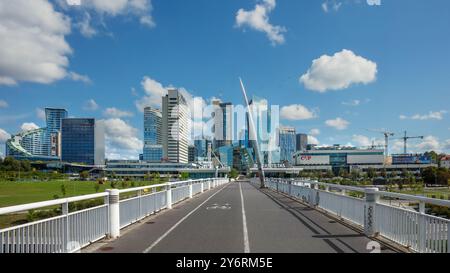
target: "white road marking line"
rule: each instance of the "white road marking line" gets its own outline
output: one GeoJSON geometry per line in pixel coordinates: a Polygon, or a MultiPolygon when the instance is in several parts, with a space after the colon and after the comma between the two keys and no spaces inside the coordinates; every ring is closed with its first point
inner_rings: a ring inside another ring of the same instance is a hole
{"type": "Polygon", "coordinates": [[[181,219],[165,233],[160,237],[150,246],[143,251],[143,253],[148,253],[158,244],[166,237],[178,226],[202,206],[206,203],[217,194],[230,185],[231,184],[229,184],[224,187],[212,195],[198,206],[193,210],[181,219]]]}
{"type": "Polygon", "coordinates": [[[240,194],[242,207],[243,229],[244,241],[244,252],[246,253],[250,253],[250,246],[249,242],[247,226],[246,215],[245,211],[244,200],[242,190],[241,183],[239,183],[240,194]]]}

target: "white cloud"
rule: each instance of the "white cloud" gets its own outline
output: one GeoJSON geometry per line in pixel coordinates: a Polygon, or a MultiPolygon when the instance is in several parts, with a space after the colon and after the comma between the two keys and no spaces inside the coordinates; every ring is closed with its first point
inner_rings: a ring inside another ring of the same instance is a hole
{"type": "Polygon", "coordinates": [[[7,108],[9,106],[7,102],[4,100],[0,100],[0,109],[3,108],[7,108]]]}
{"type": "Polygon", "coordinates": [[[73,52],[71,48],[64,37],[69,34],[71,30],[69,18],[63,14],[54,10],[53,6],[46,0],[22,0],[8,1],[2,0],[0,4],[0,44],[0,85],[14,85],[22,81],[46,84],[62,79],[68,76],[67,68],[69,64],[68,56],[73,52]]]}
{"type": "Polygon", "coordinates": [[[352,137],[352,141],[356,143],[358,146],[369,147],[373,145],[380,146],[384,145],[384,143],[382,140],[378,140],[374,138],[370,138],[366,136],[362,135],[353,135],[352,137]]]}
{"type": "Polygon", "coordinates": [[[273,45],[282,44],[285,42],[285,38],[283,34],[286,30],[285,27],[272,25],[269,21],[269,13],[273,11],[276,6],[276,0],[260,0],[253,10],[249,11],[240,8],[236,15],[236,27],[243,27],[247,26],[257,31],[264,32],[272,43],[273,45]]]}
{"type": "Polygon", "coordinates": [[[321,6],[323,11],[326,13],[327,13],[331,10],[335,11],[337,12],[342,5],[342,2],[341,2],[334,0],[328,0],[324,2],[323,2],[321,6]]]}
{"type": "Polygon", "coordinates": [[[34,123],[23,123],[21,127],[21,130],[24,132],[34,130],[39,128],[39,126],[34,123]]]}
{"type": "Polygon", "coordinates": [[[331,120],[327,120],[325,123],[327,126],[332,127],[338,130],[343,130],[347,129],[350,123],[350,122],[347,121],[339,117],[338,118],[331,120]]]}
{"type": "Polygon", "coordinates": [[[86,37],[91,37],[97,34],[98,32],[94,27],[92,21],[92,13],[94,12],[100,15],[100,21],[95,25],[105,25],[103,18],[106,16],[114,17],[119,16],[130,16],[139,18],[139,22],[143,25],[151,28],[156,26],[152,16],[153,6],[151,0],[91,0],[87,1],[81,1],[80,5],[69,5],[65,2],[60,3],[63,8],[66,9],[71,8],[83,12],[82,18],[76,25],[82,35],[86,37]]]}
{"type": "Polygon", "coordinates": [[[85,102],[83,106],[83,110],[88,111],[96,111],[99,107],[99,106],[94,99],[89,99],[89,100],[85,102]]]}
{"type": "Polygon", "coordinates": [[[420,151],[431,151],[429,150],[441,151],[441,146],[438,138],[430,135],[431,136],[426,136],[420,143],[412,146],[414,150],[414,148],[419,150],[420,151]]]}
{"type": "Polygon", "coordinates": [[[10,134],[9,134],[4,130],[0,128],[0,143],[2,143],[2,144],[6,142],[11,137],[10,134]]]}
{"type": "Polygon", "coordinates": [[[102,120],[105,126],[106,150],[107,157],[110,159],[127,158],[137,158],[140,152],[142,154],[143,143],[138,136],[138,130],[131,126],[121,119],[114,118],[110,119],[102,120]]]}
{"type": "Polygon", "coordinates": [[[39,118],[37,119],[46,120],[46,117],[45,110],[41,108],[36,108],[36,116],[39,118]]]}
{"type": "Polygon", "coordinates": [[[162,84],[151,78],[146,75],[141,82],[141,85],[145,92],[145,96],[135,102],[137,109],[141,112],[143,112],[145,107],[150,106],[161,107],[162,101],[163,96],[167,95],[167,90],[162,84]]]}
{"type": "Polygon", "coordinates": [[[343,105],[348,106],[359,106],[361,103],[361,101],[356,99],[354,100],[343,102],[342,103],[343,105]]]}
{"type": "Polygon", "coordinates": [[[410,119],[413,120],[442,120],[447,112],[448,111],[442,110],[441,111],[437,111],[435,112],[431,111],[427,114],[422,114],[424,115],[418,114],[416,114],[409,117],[405,115],[401,115],[398,117],[402,120],[410,119]]]}
{"type": "Polygon", "coordinates": [[[83,19],[74,25],[80,30],[80,33],[85,37],[90,38],[96,35],[97,34],[97,30],[92,27],[91,22],[91,15],[87,12],[85,12],[83,19]]]}
{"type": "Polygon", "coordinates": [[[309,133],[309,135],[313,136],[317,136],[321,134],[319,133],[321,133],[319,129],[313,128],[315,129],[311,129],[309,133]]]}
{"type": "Polygon", "coordinates": [[[380,6],[381,4],[381,0],[367,0],[367,4],[371,6],[375,6],[373,5],[380,6]]]}
{"type": "Polygon", "coordinates": [[[351,50],[344,49],[340,52],[336,52],[333,56],[324,55],[317,59],[313,60],[312,65],[306,73],[300,77],[300,81],[307,89],[323,93],[332,90],[339,90],[348,88],[353,84],[368,84],[376,80],[377,70],[377,64],[360,56],[355,55],[351,50]]]}
{"type": "Polygon", "coordinates": [[[443,144],[443,149],[447,151],[450,151],[450,139],[447,139],[443,144]]]}
{"type": "Polygon", "coordinates": [[[308,135],[308,144],[317,145],[321,144],[320,143],[318,139],[314,136],[310,135],[308,135]]]}
{"type": "Polygon", "coordinates": [[[88,84],[92,83],[91,79],[86,75],[82,75],[71,71],[70,73],[69,71],[67,77],[72,80],[75,81],[84,82],[82,83],[88,84]]]}
{"type": "Polygon", "coordinates": [[[110,107],[112,108],[107,108],[103,113],[104,116],[112,118],[117,118],[132,117],[133,115],[133,113],[131,112],[121,110],[114,107],[110,107]]]}
{"type": "Polygon", "coordinates": [[[306,120],[316,118],[317,116],[316,112],[314,110],[310,110],[304,106],[300,104],[295,104],[293,105],[285,106],[281,108],[281,118],[289,120],[306,120]]]}

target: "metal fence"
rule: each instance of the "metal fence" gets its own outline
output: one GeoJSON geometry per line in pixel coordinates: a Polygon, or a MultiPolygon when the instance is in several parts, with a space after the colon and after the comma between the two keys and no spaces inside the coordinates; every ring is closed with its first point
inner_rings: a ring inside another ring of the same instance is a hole
{"type": "MultiPolygon", "coordinates": [[[[382,236],[405,247],[417,252],[438,253],[450,253],[450,220],[425,213],[425,204],[432,204],[440,206],[450,207],[449,201],[404,194],[378,191],[379,189],[344,186],[317,182],[313,180],[273,179],[267,179],[266,186],[270,189],[284,193],[296,198],[308,204],[322,209],[336,216],[353,223],[363,228],[366,235],[371,236],[382,236]],[[385,204],[380,202],[380,198],[399,199],[419,203],[419,211],[410,210],[385,204]],[[347,195],[347,191],[359,192],[365,198],[356,198],[347,195]]],[[[252,178],[252,183],[259,184],[258,180],[252,178]]]]}
{"type": "MultiPolygon", "coordinates": [[[[0,253],[52,253],[75,252],[92,243],[110,235],[113,229],[113,222],[111,193],[102,193],[48,201],[9,207],[0,208],[0,215],[15,213],[25,213],[30,210],[43,210],[49,207],[62,206],[62,215],[0,230],[0,253]],[[90,208],[69,213],[69,203],[95,199],[104,198],[104,204],[90,208]]],[[[136,192],[137,196],[122,200],[116,202],[119,207],[115,216],[119,216],[118,229],[123,228],[165,208],[170,208],[172,204],[190,197],[191,188],[193,194],[200,193],[203,185],[204,191],[208,189],[204,185],[210,183],[206,180],[193,180],[188,181],[169,183],[136,188],[132,188],[118,191],[120,194],[132,192],[136,192]],[[146,191],[163,187],[164,190],[147,194],[146,191]],[[169,205],[168,202],[168,194],[173,198],[169,205]]],[[[209,179],[218,185],[226,184],[229,179],[209,179]]]]}

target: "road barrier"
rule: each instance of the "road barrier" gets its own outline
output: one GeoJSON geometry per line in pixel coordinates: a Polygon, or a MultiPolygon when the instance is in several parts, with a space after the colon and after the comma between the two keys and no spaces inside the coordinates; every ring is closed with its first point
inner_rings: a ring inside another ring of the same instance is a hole
{"type": "Polygon", "coordinates": [[[75,252],[92,243],[106,237],[115,238],[120,236],[120,229],[130,225],[146,217],[164,209],[171,209],[172,205],[192,197],[205,191],[229,182],[228,178],[214,178],[210,179],[191,180],[178,182],[172,182],[161,184],[120,190],[114,189],[101,193],[74,197],[34,203],[9,207],[0,208],[0,215],[26,212],[30,210],[38,210],[50,207],[61,206],[62,215],[0,230],[0,253],[54,253],[75,252]],[[69,204],[82,201],[99,199],[103,199],[103,204],[98,206],[69,213],[69,204]],[[120,200],[120,195],[125,193],[136,193],[135,197],[127,198],[120,200]]]}
{"type": "MultiPolygon", "coordinates": [[[[450,207],[450,201],[397,193],[378,191],[378,188],[370,187],[355,187],[324,183],[313,180],[303,179],[275,179],[267,178],[266,186],[275,191],[281,192],[298,199],[311,206],[319,208],[335,216],[359,226],[364,230],[364,234],[370,237],[382,236],[415,252],[428,253],[450,253],[450,220],[426,214],[425,204],[431,204],[439,206],[450,207]],[[387,199],[405,200],[410,202],[419,203],[419,211],[388,205],[387,199]],[[356,193],[363,198],[353,197],[346,195],[350,192],[356,193]]],[[[252,184],[259,185],[259,179],[251,179],[252,184]]]]}

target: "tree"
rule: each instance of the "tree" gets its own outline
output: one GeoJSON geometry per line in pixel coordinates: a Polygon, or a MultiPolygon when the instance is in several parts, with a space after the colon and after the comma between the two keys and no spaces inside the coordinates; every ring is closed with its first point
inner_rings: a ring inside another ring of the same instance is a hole
{"type": "Polygon", "coordinates": [[[433,167],[428,167],[424,169],[422,169],[421,173],[422,179],[423,177],[424,184],[436,184],[437,180],[437,168],[433,167]]]}
{"type": "Polygon", "coordinates": [[[185,172],[183,172],[180,174],[180,178],[183,182],[183,180],[188,180],[189,178],[189,173],[185,172]]]}
{"type": "Polygon", "coordinates": [[[60,189],[61,189],[62,196],[65,197],[66,195],[66,188],[64,184],[62,184],[60,189]]]}
{"type": "Polygon", "coordinates": [[[360,176],[360,171],[356,169],[352,169],[351,174],[351,178],[354,180],[358,180],[358,179],[360,176]]]}
{"type": "Polygon", "coordinates": [[[157,173],[153,173],[151,178],[152,182],[152,183],[157,184],[159,184],[161,180],[161,176],[160,176],[159,172],[155,172],[157,173]]]}
{"type": "Polygon", "coordinates": [[[368,177],[372,179],[375,178],[376,174],[375,170],[373,168],[369,167],[367,171],[367,173],[368,177]]]}
{"type": "Polygon", "coordinates": [[[234,168],[232,170],[231,168],[230,174],[230,178],[234,178],[235,179],[237,178],[239,174],[237,170],[234,168]]]}
{"type": "Polygon", "coordinates": [[[87,171],[82,171],[80,174],[80,178],[83,180],[87,180],[89,177],[89,172],[87,171]]]}
{"type": "Polygon", "coordinates": [[[438,159],[438,154],[434,151],[431,151],[424,153],[425,156],[430,157],[433,163],[438,163],[439,157],[438,159]]]}

